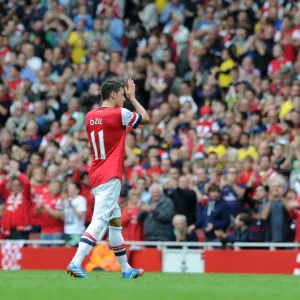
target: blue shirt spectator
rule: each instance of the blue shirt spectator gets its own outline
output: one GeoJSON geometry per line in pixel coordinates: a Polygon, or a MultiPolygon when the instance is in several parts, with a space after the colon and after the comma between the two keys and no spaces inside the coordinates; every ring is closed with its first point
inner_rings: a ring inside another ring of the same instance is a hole
{"type": "Polygon", "coordinates": [[[79,8],[79,14],[77,14],[73,19],[73,21],[76,27],[79,20],[84,20],[85,22],[85,27],[84,29],[88,31],[93,29],[93,19],[91,15],[89,14],[87,14],[87,10],[86,6],[82,5],[79,8]]]}
{"type": "Polygon", "coordinates": [[[179,4],[179,0],[172,0],[170,4],[169,2],[165,7],[160,17],[160,21],[163,25],[167,25],[171,24],[172,18],[172,14],[175,13],[179,13],[184,14],[184,4],[179,4]]]}
{"type": "Polygon", "coordinates": [[[201,228],[204,230],[206,241],[216,241],[216,236],[214,232],[216,230],[221,230],[226,231],[226,230],[230,223],[230,208],[225,200],[221,199],[221,193],[220,189],[217,185],[213,184],[208,189],[209,200],[205,206],[197,209],[196,227],[201,228]]]}
{"type": "Polygon", "coordinates": [[[124,34],[124,24],[123,20],[116,18],[114,18],[110,20],[110,25],[108,31],[110,35],[111,39],[110,47],[110,51],[117,51],[121,52],[123,48],[122,45],[122,38],[124,34]]]}

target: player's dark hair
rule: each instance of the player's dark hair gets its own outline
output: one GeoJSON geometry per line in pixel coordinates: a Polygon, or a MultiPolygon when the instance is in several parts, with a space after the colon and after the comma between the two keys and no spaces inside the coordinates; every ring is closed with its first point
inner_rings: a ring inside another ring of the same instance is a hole
{"type": "Polygon", "coordinates": [[[124,87],[123,84],[117,81],[109,80],[108,80],[104,82],[101,88],[101,93],[103,100],[107,100],[109,99],[112,92],[118,93],[120,90],[120,89],[124,87]]]}

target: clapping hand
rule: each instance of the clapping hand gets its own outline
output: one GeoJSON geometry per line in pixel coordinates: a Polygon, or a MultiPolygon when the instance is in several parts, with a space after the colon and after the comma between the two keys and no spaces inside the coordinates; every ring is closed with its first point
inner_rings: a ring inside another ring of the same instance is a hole
{"type": "Polygon", "coordinates": [[[222,230],[215,230],[214,232],[217,238],[222,241],[223,240],[225,239],[226,235],[224,231],[222,230]]]}
{"type": "Polygon", "coordinates": [[[205,232],[209,232],[213,230],[213,224],[212,223],[208,223],[205,228],[205,230],[204,228],[205,232]]]}

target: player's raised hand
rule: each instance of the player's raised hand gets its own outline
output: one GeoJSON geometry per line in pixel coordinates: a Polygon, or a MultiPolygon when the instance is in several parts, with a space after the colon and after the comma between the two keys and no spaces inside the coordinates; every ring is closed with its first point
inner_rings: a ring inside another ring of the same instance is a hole
{"type": "Polygon", "coordinates": [[[125,85],[125,91],[126,95],[129,100],[135,99],[135,85],[133,80],[132,79],[128,79],[128,81],[127,88],[125,85]]]}

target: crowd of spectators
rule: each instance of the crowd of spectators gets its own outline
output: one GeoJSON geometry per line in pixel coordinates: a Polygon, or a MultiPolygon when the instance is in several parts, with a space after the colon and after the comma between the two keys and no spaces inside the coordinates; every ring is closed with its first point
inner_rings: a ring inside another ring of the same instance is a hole
{"type": "MultiPolygon", "coordinates": [[[[127,131],[125,169],[121,196],[119,202],[123,212],[123,232],[126,240],[167,241],[221,241],[225,246],[237,241],[274,242],[300,241],[300,7],[296,0],[105,0],[100,1],[74,0],[9,0],[0,2],[0,223],[2,238],[14,239],[40,238],[44,240],[66,239],[68,245],[76,246],[86,226],[91,220],[94,200],[89,187],[88,169],[92,158],[84,126],[85,113],[101,105],[100,89],[103,82],[108,79],[126,82],[128,78],[134,79],[136,86],[136,97],[151,114],[151,124],[127,131]]],[[[129,102],[124,107],[132,109],[129,102]]]]}

